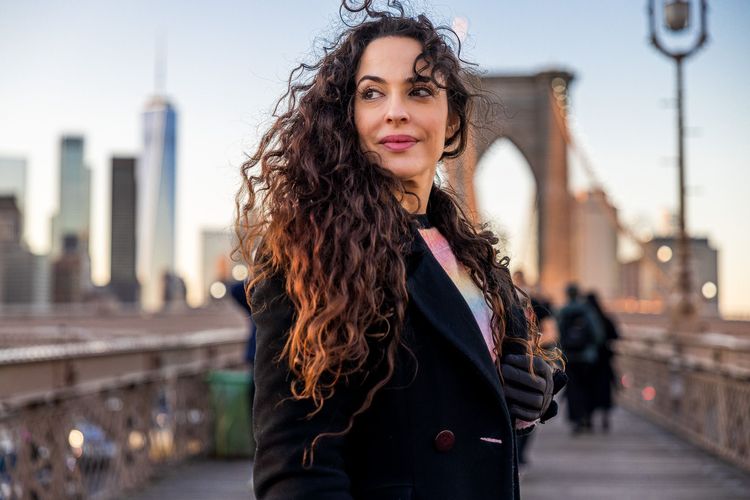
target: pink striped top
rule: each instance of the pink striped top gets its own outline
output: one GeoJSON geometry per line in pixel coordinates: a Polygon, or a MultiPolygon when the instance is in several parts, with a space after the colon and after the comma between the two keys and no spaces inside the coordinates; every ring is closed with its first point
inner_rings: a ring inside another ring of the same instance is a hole
{"type": "MultiPolygon", "coordinates": [[[[479,327],[494,364],[496,360],[496,355],[494,351],[494,342],[491,331],[491,321],[492,311],[485,301],[481,289],[476,285],[463,265],[458,262],[448,242],[439,230],[433,227],[418,229],[421,235],[433,255],[460,292],[470,309],[479,327]]],[[[516,418],[515,429],[523,429],[535,425],[539,420],[531,422],[516,418]]]]}
{"type": "Polygon", "coordinates": [[[469,307],[479,327],[494,363],[496,359],[494,351],[494,341],[491,330],[491,320],[492,312],[485,300],[481,290],[474,282],[464,267],[457,260],[447,240],[435,227],[419,229],[420,234],[427,244],[431,252],[458,289],[469,307]]]}

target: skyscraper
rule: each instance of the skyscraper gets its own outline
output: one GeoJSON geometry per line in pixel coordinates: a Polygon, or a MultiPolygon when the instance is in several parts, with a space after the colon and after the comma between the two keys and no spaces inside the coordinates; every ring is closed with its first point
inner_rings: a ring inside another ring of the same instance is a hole
{"type": "Polygon", "coordinates": [[[61,254],[64,238],[69,235],[74,236],[78,239],[81,251],[88,255],[88,246],[90,222],[90,173],[84,164],[84,139],[80,136],[63,136],[61,140],[60,155],[60,177],[59,210],[53,221],[53,228],[52,254],[55,258],[61,254]]]}
{"type": "Polygon", "coordinates": [[[138,284],[136,278],[136,193],[135,174],[136,162],[135,158],[112,158],[111,218],[111,257],[110,288],[121,302],[130,303],[136,302],[138,297],[138,284]]]}
{"type": "Polygon", "coordinates": [[[84,164],[84,137],[69,135],[61,137],[60,154],[60,184],[59,209],[53,220],[52,255],[53,261],[53,297],[54,301],[75,302],[81,300],[93,287],[91,280],[91,269],[89,251],[90,207],[90,173],[84,164]],[[57,271],[59,261],[76,262],[75,266],[59,264],[68,270],[63,273],[57,271]],[[56,293],[60,290],[75,290],[75,293],[56,293]],[[64,241],[75,242],[64,245],[64,241]]]}
{"type": "Polygon", "coordinates": [[[176,157],[176,113],[174,107],[163,97],[156,96],[149,102],[144,113],[144,146],[137,172],[136,182],[138,187],[137,202],[137,274],[141,287],[141,303],[144,309],[153,311],[163,306],[165,275],[174,275],[174,268],[176,157]]]}

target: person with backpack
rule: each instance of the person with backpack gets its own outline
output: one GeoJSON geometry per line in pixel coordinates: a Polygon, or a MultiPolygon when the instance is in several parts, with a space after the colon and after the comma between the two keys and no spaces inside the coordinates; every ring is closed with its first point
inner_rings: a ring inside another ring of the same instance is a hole
{"type": "Polygon", "coordinates": [[[591,430],[591,416],[594,407],[595,377],[595,367],[598,359],[599,347],[604,341],[604,330],[600,321],[591,307],[584,301],[579,298],[579,290],[576,284],[571,283],[566,288],[567,304],[559,311],[558,320],[560,339],[560,345],[566,360],[567,385],[568,419],[572,425],[572,433],[576,435],[591,430]]]}

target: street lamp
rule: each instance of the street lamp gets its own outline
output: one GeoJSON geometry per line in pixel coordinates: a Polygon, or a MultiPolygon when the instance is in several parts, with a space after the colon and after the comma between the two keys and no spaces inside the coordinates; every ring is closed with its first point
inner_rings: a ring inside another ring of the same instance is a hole
{"type": "MultiPolygon", "coordinates": [[[[691,271],[689,266],[690,249],[686,227],[685,208],[685,173],[683,107],[683,61],[700,49],[707,40],[707,0],[700,0],[700,26],[698,36],[690,47],[681,51],[674,51],[667,48],[659,38],[656,27],[655,4],[657,0],[649,0],[648,9],[650,24],[650,42],[661,52],[676,62],[678,167],[679,232],[677,244],[677,302],[673,312],[673,326],[684,326],[695,318],[696,310],[692,295],[691,271]]],[[[662,0],[664,24],[669,31],[680,32],[688,29],[690,25],[690,2],[686,0],[662,0]]]]}

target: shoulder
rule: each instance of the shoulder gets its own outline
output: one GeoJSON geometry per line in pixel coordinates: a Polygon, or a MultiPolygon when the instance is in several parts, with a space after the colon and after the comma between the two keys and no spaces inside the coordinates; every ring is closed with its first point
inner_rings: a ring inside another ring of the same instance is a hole
{"type": "Polygon", "coordinates": [[[251,297],[251,307],[254,313],[262,306],[274,301],[288,299],[285,289],[285,276],[281,273],[275,273],[257,282],[252,288],[250,293],[251,297]]]}
{"type": "Polygon", "coordinates": [[[258,246],[256,253],[256,268],[260,273],[267,272],[267,276],[254,283],[250,291],[250,307],[253,318],[268,311],[269,309],[281,306],[291,307],[291,301],[286,291],[286,275],[280,270],[268,272],[270,265],[270,257],[266,251],[265,240],[262,240],[258,246]]]}

